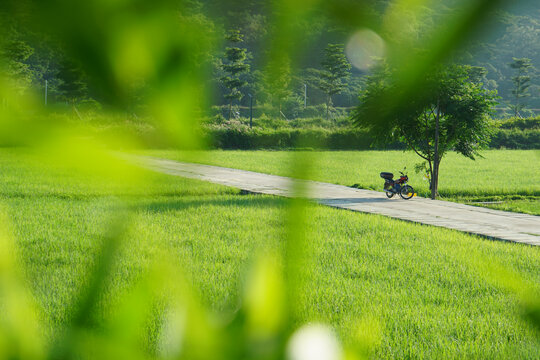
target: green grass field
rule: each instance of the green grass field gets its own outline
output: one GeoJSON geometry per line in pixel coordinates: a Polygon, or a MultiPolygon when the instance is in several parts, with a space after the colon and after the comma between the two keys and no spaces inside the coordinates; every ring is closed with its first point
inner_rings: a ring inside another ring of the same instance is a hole
{"type": "MultiPolygon", "coordinates": [[[[92,264],[108,221],[124,208],[130,215],[121,255],[102,306],[102,316],[114,311],[117,296],[132,286],[154,257],[165,251],[183,266],[204,305],[215,311],[232,312],[236,309],[245,274],[255,254],[281,249],[286,228],[287,200],[269,196],[241,195],[237,190],[171,176],[140,172],[141,181],[128,182],[82,173],[42,161],[28,151],[1,149],[0,198],[19,250],[21,265],[46,327],[53,333],[70,318],[75,295],[83,285],[89,268],[92,264]]],[[[500,264],[516,278],[521,278],[534,296],[538,297],[540,278],[540,248],[493,241],[449,230],[419,225],[373,215],[361,214],[309,204],[305,229],[308,246],[305,250],[308,260],[302,270],[305,288],[297,304],[296,324],[317,321],[331,324],[345,343],[353,342],[355,323],[367,315],[376,319],[381,328],[380,341],[371,354],[371,358],[510,358],[535,359],[540,351],[538,333],[522,315],[519,296],[492,281],[493,274],[478,267],[478,260],[491,264],[500,264]]],[[[365,174],[374,165],[368,165],[367,153],[337,153],[335,163],[327,153],[320,154],[321,164],[333,170],[324,176],[322,171],[316,176],[322,180],[379,187],[378,174],[365,174]],[[357,155],[348,172],[339,172],[357,155]]],[[[286,165],[280,167],[278,161],[285,154],[269,152],[215,152],[206,160],[231,166],[286,173],[286,165]]],[[[404,162],[397,158],[387,164],[388,153],[377,153],[384,170],[393,170],[404,162]]],[[[459,182],[472,194],[487,194],[486,189],[470,183],[473,174],[459,182]]],[[[525,174],[514,166],[499,177],[525,174]]],[[[515,158],[511,153],[492,154],[507,160],[509,166],[515,158]]],[[[539,194],[535,187],[518,187],[524,194],[539,194]]],[[[485,169],[477,169],[488,178],[499,178],[485,169]]],[[[172,153],[152,152],[156,155],[172,157],[172,153]]],[[[486,186],[493,190],[505,181],[486,186]]],[[[454,170],[466,165],[457,160],[454,170]]],[[[458,181],[458,173],[447,179],[458,181]]],[[[447,189],[459,189],[455,183],[447,189]]]]}
{"type": "MultiPolygon", "coordinates": [[[[441,163],[439,189],[442,199],[465,202],[503,201],[499,204],[489,205],[494,208],[540,215],[540,150],[487,150],[482,152],[482,157],[474,161],[453,153],[448,153],[441,163]]],[[[393,172],[396,177],[405,166],[408,170],[409,182],[417,191],[420,196],[429,196],[429,185],[422,174],[416,174],[413,166],[419,162],[419,157],[412,152],[394,151],[315,151],[313,152],[296,152],[297,155],[308,157],[312,162],[310,179],[350,186],[357,184],[360,188],[382,190],[383,180],[378,176],[381,171],[393,172]]],[[[173,151],[148,151],[143,153],[152,156],[197,162],[285,176],[293,174],[291,152],[281,151],[225,151],[217,150],[186,155],[173,151]]]]}

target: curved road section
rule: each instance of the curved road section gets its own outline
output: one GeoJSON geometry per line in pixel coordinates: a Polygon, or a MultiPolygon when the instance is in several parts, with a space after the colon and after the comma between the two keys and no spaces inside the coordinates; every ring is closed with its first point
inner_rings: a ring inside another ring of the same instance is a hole
{"type": "Polygon", "coordinates": [[[444,201],[416,197],[406,201],[396,197],[389,199],[381,192],[351,188],[344,186],[320,182],[296,180],[290,178],[222,167],[180,162],[149,157],[131,158],[143,167],[166,174],[201,180],[237,188],[251,192],[289,197],[299,196],[295,189],[305,189],[302,196],[321,204],[349,210],[382,215],[403,220],[453,229],[486,237],[536,246],[540,246],[540,216],[501,211],[444,201]]]}

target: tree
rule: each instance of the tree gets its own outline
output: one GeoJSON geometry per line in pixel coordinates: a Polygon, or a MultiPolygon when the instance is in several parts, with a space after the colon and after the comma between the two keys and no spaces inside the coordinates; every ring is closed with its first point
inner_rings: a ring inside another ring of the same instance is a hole
{"type": "Polygon", "coordinates": [[[65,60],[60,67],[58,75],[60,82],[58,89],[62,95],[60,96],[71,105],[73,110],[81,120],[81,116],[76,107],[76,103],[85,98],[88,94],[88,87],[85,79],[85,75],[81,68],[75,63],[73,61],[65,60]]]}
{"type": "MultiPolygon", "coordinates": [[[[220,67],[228,74],[220,79],[229,92],[224,96],[229,102],[229,119],[231,119],[232,109],[232,104],[234,100],[241,100],[243,96],[240,90],[240,88],[246,85],[246,82],[240,79],[240,75],[249,71],[250,67],[246,62],[247,56],[245,48],[241,48],[234,46],[236,47],[226,47],[224,56],[226,61],[220,67]]],[[[243,35],[237,30],[230,30],[226,37],[226,40],[233,44],[238,44],[243,42],[243,35]]]]}
{"type": "Polygon", "coordinates": [[[13,87],[18,93],[22,93],[30,87],[33,76],[31,69],[27,62],[30,57],[34,52],[34,49],[28,44],[20,33],[12,27],[6,31],[7,35],[0,45],[0,60],[4,62],[6,66],[5,72],[8,76],[13,87]]]}
{"type": "Polygon", "coordinates": [[[290,61],[288,57],[284,56],[271,59],[268,65],[263,77],[265,88],[265,92],[267,92],[270,97],[270,101],[273,105],[277,102],[279,110],[278,117],[282,117],[282,105],[283,101],[290,97],[293,94],[290,88],[291,76],[291,72],[290,61]]]}
{"type": "Polygon", "coordinates": [[[427,73],[422,85],[417,94],[404,94],[395,86],[397,75],[384,64],[374,75],[368,78],[366,88],[360,98],[361,103],[353,114],[353,121],[358,126],[368,128],[376,141],[383,142],[402,141],[424,160],[424,165],[428,169],[430,180],[431,198],[435,199],[438,194],[439,163],[447,152],[453,150],[473,160],[480,149],[488,144],[492,126],[488,115],[492,106],[495,105],[495,92],[484,89],[479,83],[472,82],[470,77],[471,71],[470,66],[454,65],[439,68],[427,73]],[[407,100],[406,105],[392,106],[392,97],[397,95],[407,100]]]}
{"type": "Polygon", "coordinates": [[[326,94],[326,118],[329,119],[329,109],[332,104],[332,96],[341,93],[346,86],[345,80],[349,76],[351,67],[344,53],[344,44],[329,44],[325,50],[325,57],[321,64],[323,68],[323,70],[312,69],[311,71],[314,76],[313,81],[314,79],[315,86],[326,94]]]}
{"type": "Polygon", "coordinates": [[[488,73],[487,69],[483,67],[479,66],[467,66],[465,69],[467,70],[469,79],[472,83],[480,84],[480,83],[484,84],[486,81],[486,76],[488,73]]]}
{"type": "Polygon", "coordinates": [[[512,77],[513,86],[512,94],[513,94],[515,103],[509,106],[514,112],[514,116],[517,117],[520,111],[524,109],[526,105],[522,102],[520,102],[520,99],[530,96],[528,90],[531,84],[531,78],[528,74],[532,67],[531,60],[527,58],[513,58],[513,62],[508,65],[512,68],[516,70],[516,75],[512,77]]]}

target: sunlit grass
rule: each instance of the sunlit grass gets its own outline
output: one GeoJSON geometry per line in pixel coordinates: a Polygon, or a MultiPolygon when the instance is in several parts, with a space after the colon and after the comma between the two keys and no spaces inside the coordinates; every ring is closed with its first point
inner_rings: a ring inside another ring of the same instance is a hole
{"type": "MultiPolygon", "coordinates": [[[[540,215],[540,165],[540,150],[487,150],[482,152],[483,157],[473,161],[453,153],[446,155],[441,164],[439,188],[442,199],[465,201],[479,201],[502,200],[517,195],[530,198],[529,202],[516,201],[505,203],[506,210],[527,212],[540,215]]],[[[421,196],[429,196],[429,184],[422,174],[417,174],[414,170],[415,164],[419,163],[419,159],[413,152],[395,151],[317,151],[309,153],[315,161],[311,178],[315,180],[349,186],[356,185],[362,188],[382,191],[383,180],[378,176],[381,171],[393,172],[395,177],[399,176],[399,171],[406,167],[410,183],[421,196]]],[[[215,165],[286,176],[291,174],[290,152],[282,151],[210,151],[187,157],[176,152],[155,150],[142,152],[148,155],[179,160],[192,161],[215,165]]]]}
{"type": "Polygon", "coordinates": [[[512,200],[502,200],[489,202],[482,204],[475,203],[475,205],[483,206],[498,210],[519,212],[537,215],[540,215],[540,198],[532,198],[534,199],[512,200]]]}
{"type": "MultiPolygon", "coordinates": [[[[8,210],[27,280],[51,333],[61,327],[71,315],[73,298],[85,282],[87,273],[101,242],[102,232],[107,220],[126,207],[133,210],[119,260],[101,303],[98,320],[115,311],[116,297],[132,286],[152,260],[164,251],[182,265],[203,303],[214,311],[221,310],[223,318],[237,309],[245,273],[255,254],[281,248],[286,225],[287,200],[269,196],[241,195],[237,190],[206,183],[158,174],[147,173],[148,186],[107,187],[107,180],[43,164],[26,151],[0,150],[0,162],[2,166],[0,198],[8,210]]],[[[534,358],[540,350],[540,345],[532,327],[520,318],[521,311],[515,296],[485,281],[488,275],[478,270],[471,263],[477,256],[490,263],[501,263],[531,284],[540,284],[540,251],[535,247],[492,241],[454,231],[408,223],[379,216],[355,213],[313,205],[307,208],[308,261],[302,271],[307,286],[298,303],[297,324],[313,321],[327,322],[334,326],[345,343],[352,342],[357,321],[367,316],[377,319],[382,329],[382,338],[373,358],[420,357],[428,358],[467,357],[498,358],[534,358]]],[[[160,331],[156,322],[149,331],[147,342],[154,343],[160,331]]]]}

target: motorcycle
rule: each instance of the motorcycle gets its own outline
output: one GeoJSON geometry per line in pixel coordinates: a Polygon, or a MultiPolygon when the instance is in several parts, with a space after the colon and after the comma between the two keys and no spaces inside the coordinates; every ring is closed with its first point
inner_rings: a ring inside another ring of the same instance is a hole
{"type": "Polygon", "coordinates": [[[381,172],[380,174],[381,178],[385,179],[384,190],[388,198],[392,198],[394,195],[398,194],[402,199],[407,200],[411,198],[415,195],[413,187],[407,184],[408,179],[407,175],[400,171],[401,176],[398,180],[393,180],[393,174],[388,172],[381,172]]]}

